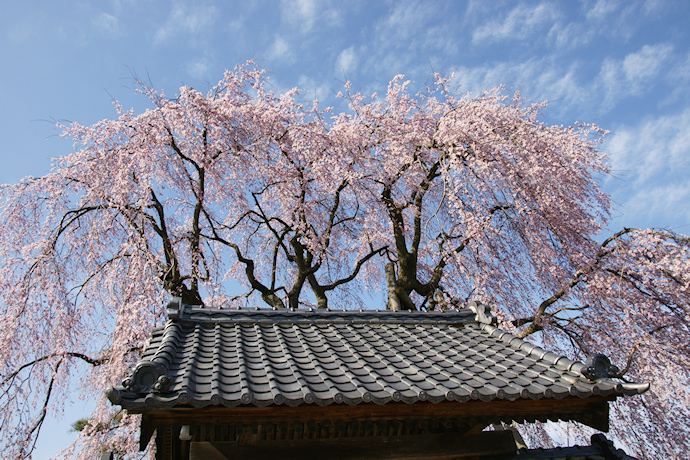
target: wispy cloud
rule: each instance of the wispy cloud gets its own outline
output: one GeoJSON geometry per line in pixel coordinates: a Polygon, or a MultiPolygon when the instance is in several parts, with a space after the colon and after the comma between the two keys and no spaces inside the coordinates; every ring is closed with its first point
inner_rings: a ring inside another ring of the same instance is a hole
{"type": "Polygon", "coordinates": [[[98,32],[102,34],[114,36],[118,35],[120,31],[119,23],[117,17],[107,13],[101,13],[91,21],[94,28],[98,32]]]}
{"type": "Polygon", "coordinates": [[[284,37],[280,35],[276,35],[268,51],[268,57],[271,59],[286,61],[293,61],[293,55],[292,48],[288,42],[284,37]]]}
{"type": "Polygon", "coordinates": [[[359,71],[375,75],[379,80],[365,88],[365,92],[373,92],[385,87],[389,80],[397,74],[404,74],[411,79],[427,79],[434,64],[442,64],[436,71],[446,71],[447,60],[442,57],[456,52],[463,42],[457,38],[461,13],[457,9],[435,3],[400,0],[375,22],[373,27],[367,31],[372,37],[357,49],[359,71]],[[457,20],[438,21],[439,16],[455,17],[457,20]]]}
{"type": "Polygon", "coordinates": [[[298,82],[298,86],[303,92],[305,99],[310,100],[313,98],[322,101],[326,100],[331,94],[335,92],[331,86],[324,82],[319,82],[307,75],[300,75],[298,82]]]}
{"type": "Polygon", "coordinates": [[[622,168],[632,170],[636,186],[647,181],[652,177],[660,175],[669,176],[680,167],[690,167],[690,108],[680,114],[662,117],[644,122],[637,126],[629,127],[618,130],[607,144],[608,149],[613,154],[614,168],[622,168]]]}
{"type": "MultiPolygon", "coordinates": [[[[546,43],[553,47],[557,52],[562,53],[567,50],[575,50],[596,41],[604,40],[602,44],[612,40],[622,39],[627,40],[632,36],[639,34],[641,30],[649,26],[649,20],[656,15],[659,5],[653,6],[654,1],[639,2],[612,0],[599,0],[593,3],[582,3],[579,8],[582,14],[566,14],[565,10],[559,13],[551,4],[553,11],[551,19],[551,27],[548,33],[546,43]]],[[[548,24],[549,20],[545,20],[544,25],[548,24]]]]}
{"type": "Polygon", "coordinates": [[[302,33],[310,32],[318,22],[332,26],[340,23],[341,17],[339,9],[333,2],[325,0],[284,0],[281,5],[282,15],[283,22],[288,24],[295,28],[302,33]]]}
{"type": "Polygon", "coordinates": [[[202,79],[207,76],[207,72],[210,66],[209,62],[207,58],[203,58],[187,63],[186,67],[187,73],[193,77],[198,79],[202,79]]]}
{"type": "Polygon", "coordinates": [[[643,218],[661,214],[669,221],[679,219],[690,225],[690,184],[687,180],[686,173],[690,168],[690,108],[680,113],[647,120],[637,125],[619,128],[607,141],[605,147],[611,158],[613,175],[622,180],[608,185],[619,189],[614,195],[627,197],[623,204],[624,212],[636,218],[643,218]]]}
{"type": "Polygon", "coordinates": [[[217,10],[215,6],[210,6],[201,4],[180,2],[176,2],[169,14],[165,24],[158,28],[154,36],[154,44],[160,44],[168,40],[172,37],[178,38],[181,35],[198,35],[209,30],[213,24],[217,15],[217,10]]]}
{"type": "Polygon", "coordinates": [[[543,57],[538,59],[531,59],[517,63],[504,62],[491,65],[475,67],[460,67],[453,69],[457,81],[461,84],[464,91],[468,91],[474,94],[502,85],[507,85],[509,90],[518,90],[530,101],[540,102],[544,100],[557,101],[559,109],[563,110],[582,105],[591,95],[578,79],[578,65],[577,61],[567,67],[555,64],[552,57],[543,57]]]}
{"type": "Polygon", "coordinates": [[[587,70],[585,63],[574,60],[568,65],[560,61],[557,54],[553,54],[520,62],[503,61],[490,65],[470,67],[460,67],[453,69],[458,79],[468,91],[475,93],[506,83],[510,89],[518,89],[529,99],[538,101],[544,99],[558,103],[557,107],[560,112],[588,108],[589,116],[608,112],[629,97],[641,97],[654,89],[659,82],[675,80],[684,85],[688,82],[688,74],[678,69],[690,67],[690,54],[687,61],[673,59],[674,47],[666,42],[654,45],[645,45],[638,50],[619,58],[604,58],[598,73],[592,73],[587,70]]]}
{"type": "Polygon", "coordinates": [[[385,20],[383,27],[387,34],[391,39],[398,37],[417,36],[420,30],[424,30],[425,20],[429,15],[429,8],[424,8],[419,4],[408,2],[399,2],[393,9],[390,14],[385,20]]]}
{"type": "Polygon", "coordinates": [[[587,9],[586,14],[585,12],[587,20],[594,20],[598,21],[605,20],[609,15],[618,10],[620,6],[620,2],[615,0],[597,0],[595,4],[591,7],[587,9]]]}
{"type": "Polygon", "coordinates": [[[607,59],[603,62],[599,76],[599,81],[604,90],[605,96],[604,105],[613,106],[622,98],[641,94],[659,76],[664,65],[669,61],[673,51],[673,45],[665,43],[653,45],[645,45],[637,52],[628,54],[622,59],[607,59]]]}
{"type": "Polygon", "coordinates": [[[343,73],[347,76],[349,74],[355,69],[358,61],[358,56],[357,56],[353,46],[350,46],[342,51],[339,55],[336,61],[336,72],[343,73]]]}
{"type": "Polygon", "coordinates": [[[318,11],[315,0],[297,0],[295,1],[283,2],[284,15],[288,22],[301,25],[303,29],[310,30],[316,20],[318,11]]]}
{"type": "Polygon", "coordinates": [[[665,62],[673,50],[673,46],[669,44],[660,44],[652,46],[648,45],[643,46],[639,52],[630,54],[625,57],[622,63],[622,68],[627,80],[635,84],[641,84],[656,76],[659,72],[663,63],[665,62]]]}
{"type": "Polygon", "coordinates": [[[502,19],[491,21],[475,29],[472,35],[472,40],[475,43],[486,42],[495,42],[510,39],[525,39],[536,32],[545,28],[550,29],[552,25],[560,15],[554,4],[544,3],[535,5],[529,4],[521,4],[514,8],[502,19]]]}

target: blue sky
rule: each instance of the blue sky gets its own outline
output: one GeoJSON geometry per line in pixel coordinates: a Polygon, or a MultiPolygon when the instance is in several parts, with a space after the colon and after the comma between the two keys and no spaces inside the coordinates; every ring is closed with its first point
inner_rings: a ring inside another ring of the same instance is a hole
{"type": "MultiPolygon", "coordinates": [[[[317,97],[326,105],[336,104],[333,96],[347,79],[361,92],[384,92],[391,77],[401,73],[422,85],[433,71],[454,73],[466,91],[479,91],[503,84],[534,102],[550,101],[543,115],[549,123],[595,122],[611,132],[604,145],[614,174],[603,183],[614,200],[616,212],[610,228],[662,226],[690,234],[690,98],[690,2],[678,0],[539,1],[330,1],[326,0],[264,1],[164,1],[153,0],[55,1],[2,0],[0,12],[0,183],[16,182],[26,175],[40,176],[50,169],[50,159],[70,152],[72,143],[59,137],[53,121],[66,120],[87,124],[115,116],[113,98],[140,113],[148,106],[146,98],[133,92],[135,74],[172,97],[182,84],[204,90],[221,78],[223,70],[253,58],[269,70],[272,87],[277,93],[296,86],[305,90],[305,99],[317,97]]],[[[71,408],[63,422],[46,426],[36,458],[48,457],[67,439],[65,426],[81,415],[81,408],[71,408]]]]}

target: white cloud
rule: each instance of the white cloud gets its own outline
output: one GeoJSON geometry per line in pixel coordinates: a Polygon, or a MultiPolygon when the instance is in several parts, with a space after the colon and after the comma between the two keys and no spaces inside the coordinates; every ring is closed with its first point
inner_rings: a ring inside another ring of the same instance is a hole
{"type": "Polygon", "coordinates": [[[655,79],[660,76],[663,65],[667,63],[673,52],[673,45],[666,43],[662,43],[655,45],[645,45],[637,52],[629,54],[622,59],[607,59],[603,62],[599,77],[599,84],[603,89],[605,96],[604,105],[610,107],[616,104],[618,100],[629,96],[642,94],[647,86],[653,84],[655,79]]]}
{"type": "Polygon", "coordinates": [[[554,25],[549,32],[549,38],[555,40],[555,45],[558,49],[571,48],[583,45],[589,41],[591,35],[580,23],[570,23],[566,25],[558,24],[554,25]]]}
{"type": "Polygon", "coordinates": [[[276,35],[273,42],[270,47],[268,53],[268,57],[271,59],[292,61],[293,57],[292,49],[289,43],[280,35],[276,35]]]}
{"type": "Polygon", "coordinates": [[[316,2],[313,0],[299,0],[290,2],[295,19],[303,24],[307,30],[311,28],[315,20],[316,20],[317,12],[316,2]]]}
{"type": "Polygon", "coordinates": [[[558,17],[549,32],[549,38],[554,40],[553,45],[560,51],[568,49],[575,49],[586,44],[594,42],[600,43],[599,47],[608,48],[604,44],[620,40],[629,41],[632,36],[640,33],[640,29],[647,29],[660,7],[651,0],[643,2],[612,0],[598,0],[594,2],[581,2],[580,8],[585,15],[573,15],[558,17]],[[565,22],[564,19],[571,19],[571,22],[565,22]]]}
{"type": "Polygon", "coordinates": [[[207,58],[203,58],[186,64],[186,69],[187,73],[193,77],[198,79],[202,79],[207,76],[207,72],[210,66],[207,58]]]}
{"type": "Polygon", "coordinates": [[[342,19],[340,11],[331,1],[321,0],[283,0],[282,5],[282,21],[296,28],[302,33],[309,32],[318,23],[322,23],[331,26],[337,25],[341,23],[342,19]]]}
{"type": "Polygon", "coordinates": [[[106,13],[102,13],[93,19],[92,23],[94,27],[98,32],[109,35],[117,35],[119,32],[119,25],[118,20],[115,16],[106,13]]]}
{"type": "Polygon", "coordinates": [[[343,50],[339,55],[336,61],[336,72],[340,74],[343,73],[347,76],[355,69],[358,61],[358,58],[356,54],[353,45],[348,48],[343,50]]]}
{"type": "Polygon", "coordinates": [[[593,7],[587,9],[586,14],[586,18],[589,20],[595,20],[600,21],[606,19],[610,14],[619,9],[619,2],[612,0],[598,0],[593,7]]]}
{"type": "Polygon", "coordinates": [[[623,187],[613,192],[614,196],[615,221],[611,228],[632,227],[640,228],[659,227],[673,228],[687,234],[690,225],[690,208],[688,204],[690,200],[690,184],[682,182],[675,182],[669,185],[661,181],[641,189],[631,190],[623,187]]]}
{"type": "Polygon", "coordinates": [[[546,100],[553,102],[557,101],[558,110],[563,110],[582,105],[591,95],[578,81],[576,77],[578,66],[574,63],[567,67],[555,65],[551,58],[546,57],[538,59],[532,59],[519,63],[502,62],[487,66],[470,68],[460,67],[452,70],[456,77],[456,81],[462,84],[462,90],[477,94],[503,84],[507,85],[509,90],[518,90],[530,101],[540,102],[546,100]]]}
{"type": "Polygon", "coordinates": [[[688,52],[684,58],[678,60],[679,62],[677,66],[672,70],[671,77],[675,79],[682,80],[687,80],[690,75],[690,52],[688,52]]]}
{"type": "Polygon", "coordinates": [[[617,130],[606,142],[605,146],[611,157],[613,175],[623,180],[614,184],[610,180],[608,186],[617,188],[613,196],[622,203],[626,214],[639,218],[647,218],[658,214],[667,221],[648,225],[690,225],[690,184],[687,179],[687,173],[690,169],[690,109],[685,109],[683,113],[651,119],[634,126],[627,126],[617,130]]]}
{"type": "Polygon", "coordinates": [[[525,39],[544,26],[552,23],[559,17],[559,13],[553,4],[542,3],[534,6],[529,6],[522,4],[511,10],[503,20],[493,21],[483,25],[475,29],[472,35],[472,41],[476,43],[483,42],[492,42],[510,39],[525,39]]]}
{"type": "Polygon", "coordinates": [[[660,105],[674,104],[681,100],[687,100],[688,94],[687,89],[690,85],[690,52],[687,52],[685,56],[674,59],[674,65],[664,73],[667,78],[670,86],[666,96],[660,100],[660,105]]]}
{"type": "Polygon", "coordinates": [[[176,38],[183,34],[190,35],[198,35],[210,29],[217,15],[217,9],[213,6],[206,6],[194,3],[190,4],[182,2],[176,2],[173,7],[167,19],[166,23],[157,30],[154,36],[154,43],[159,44],[164,42],[171,38],[176,38]]]}
{"type": "Polygon", "coordinates": [[[660,70],[662,65],[673,51],[673,46],[669,44],[659,44],[654,46],[646,45],[638,52],[627,55],[624,59],[622,65],[624,74],[629,82],[643,82],[656,76],[660,70]]]}
{"type": "Polygon", "coordinates": [[[331,86],[324,82],[319,83],[311,77],[304,75],[300,75],[298,82],[298,87],[301,89],[305,99],[310,100],[313,98],[321,101],[326,100],[328,96],[334,92],[331,86]]]}
{"type": "Polygon", "coordinates": [[[307,29],[310,29],[316,18],[316,3],[312,0],[302,0],[292,1],[284,0],[282,3],[283,20],[289,23],[302,26],[307,29]]]}
{"type": "MultiPolygon", "coordinates": [[[[643,5],[643,9],[646,14],[654,14],[661,11],[667,10],[669,7],[665,0],[646,0],[643,5]]],[[[600,1],[606,1],[602,0],[600,1]]]]}
{"type": "Polygon", "coordinates": [[[690,109],[686,109],[682,114],[667,116],[644,122],[638,126],[619,129],[607,144],[608,148],[612,153],[615,168],[632,170],[637,186],[656,176],[669,176],[674,172],[682,169],[686,171],[690,169],[690,109]]]}
{"type": "Polygon", "coordinates": [[[425,28],[429,14],[430,8],[425,8],[419,4],[414,4],[410,2],[399,2],[387,18],[381,30],[385,31],[386,36],[392,39],[397,36],[403,37],[414,36],[418,36],[421,31],[425,28]]]}
{"type": "MultiPolygon", "coordinates": [[[[690,68],[690,52],[686,63],[682,58],[678,63],[673,58],[674,47],[669,44],[663,43],[655,45],[645,45],[638,50],[619,59],[608,58],[602,62],[599,74],[589,78],[587,65],[576,60],[569,64],[559,63],[557,55],[534,58],[520,62],[504,61],[476,67],[461,67],[452,69],[465,90],[476,93],[504,84],[510,89],[519,89],[529,101],[540,101],[546,99],[552,103],[550,107],[560,112],[588,110],[584,116],[590,117],[597,113],[606,113],[619,104],[623,99],[633,96],[643,96],[661,81],[676,81],[675,88],[686,88],[690,73],[681,70],[690,68]]],[[[658,99],[661,105],[671,101],[658,99]]]]}
{"type": "MultiPolygon", "coordinates": [[[[463,41],[452,38],[462,26],[459,21],[439,21],[439,15],[445,14],[441,6],[431,2],[422,2],[406,0],[398,0],[376,21],[372,30],[365,30],[367,34],[371,33],[372,37],[363,44],[356,46],[357,64],[360,73],[369,73],[377,76],[378,81],[360,89],[366,92],[378,91],[387,84],[390,79],[397,74],[405,74],[408,79],[422,81],[427,78],[432,70],[446,73],[447,56],[457,53],[463,41]]],[[[341,68],[336,71],[341,75],[341,68]]]]}

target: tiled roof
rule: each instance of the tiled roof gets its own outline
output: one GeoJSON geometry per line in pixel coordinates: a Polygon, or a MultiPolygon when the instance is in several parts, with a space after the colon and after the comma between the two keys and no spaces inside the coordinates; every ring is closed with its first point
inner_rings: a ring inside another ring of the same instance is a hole
{"type": "Polygon", "coordinates": [[[218,406],[317,405],[403,402],[407,403],[504,399],[508,400],[552,398],[559,399],[572,395],[583,397],[595,395],[630,395],[645,392],[649,385],[624,383],[608,378],[589,379],[582,375],[585,365],[543,350],[495,327],[481,305],[455,311],[437,312],[265,310],[223,309],[188,306],[171,302],[170,320],[164,327],[156,329],[141,361],[122,385],[107,390],[110,401],[129,410],[164,409],[179,406],[218,406]]]}

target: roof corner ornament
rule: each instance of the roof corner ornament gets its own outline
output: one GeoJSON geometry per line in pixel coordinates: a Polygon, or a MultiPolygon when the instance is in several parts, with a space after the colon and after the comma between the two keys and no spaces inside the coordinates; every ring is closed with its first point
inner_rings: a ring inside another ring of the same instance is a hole
{"type": "Polygon", "coordinates": [[[166,307],[168,316],[170,320],[174,321],[179,319],[182,315],[184,313],[184,309],[185,305],[182,301],[182,297],[173,297],[168,303],[166,307]]]}
{"type": "Polygon", "coordinates": [[[167,391],[173,382],[167,375],[166,369],[162,364],[150,361],[141,361],[136,366],[131,376],[123,380],[122,384],[127,390],[138,393],[162,393],[167,391]]]}
{"type": "Polygon", "coordinates": [[[618,367],[611,364],[610,360],[605,354],[593,354],[588,357],[585,365],[581,372],[583,376],[591,381],[608,378],[615,378],[620,377],[620,371],[618,367]]]}
{"type": "Polygon", "coordinates": [[[122,399],[122,395],[120,391],[112,387],[109,387],[105,392],[107,398],[110,400],[112,404],[118,405],[121,403],[122,399]]]}
{"type": "Polygon", "coordinates": [[[479,302],[473,301],[468,302],[468,308],[475,313],[475,321],[484,324],[492,324],[496,322],[496,318],[492,315],[489,307],[479,302]]]}

